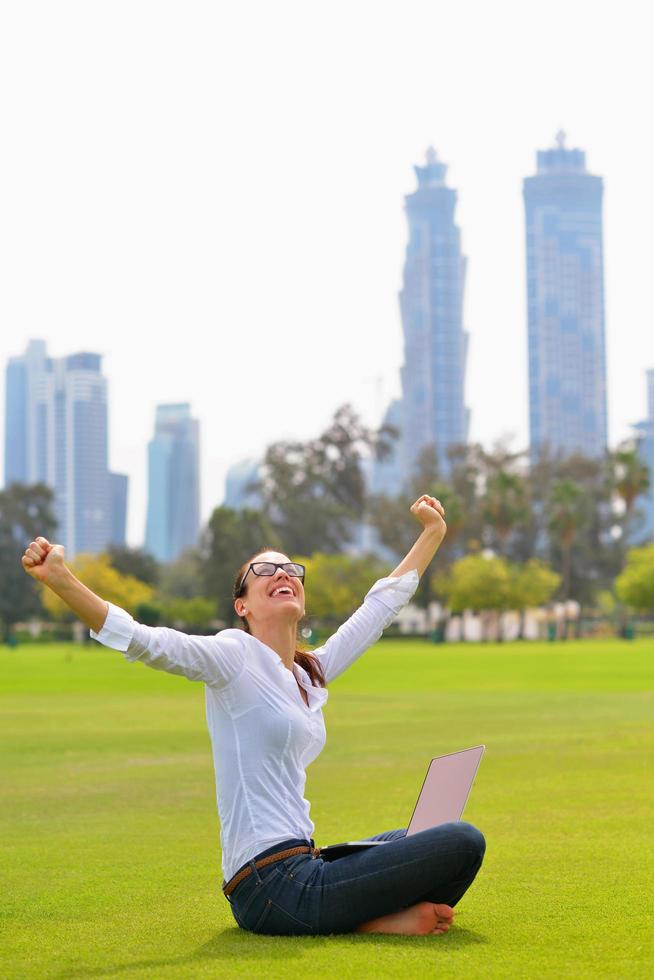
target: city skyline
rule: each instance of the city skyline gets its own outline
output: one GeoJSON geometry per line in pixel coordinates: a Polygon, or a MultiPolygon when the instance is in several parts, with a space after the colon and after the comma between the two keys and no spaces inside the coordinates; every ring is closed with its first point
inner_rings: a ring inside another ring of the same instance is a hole
{"type": "MultiPolygon", "coordinates": [[[[584,150],[565,148],[565,133],[558,131],[554,148],[536,151],[537,173],[524,179],[528,313],[526,322],[530,354],[530,438],[524,447],[534,455],[541,443],[568,452],[578,448],[597,454],[607,447],[606,388],[602,240],[602,178],[587,173],[584,150]],[[550,423],[550,439],[543,438],[538,422],[536,386],[532,378],[538,345],[556,352],[556,362],[544,361],[544,378],[561,371],[562,340],[551,332],[554,321],[559,331],[578,333],[578,351],[565,353],[570,418],[555,412],[550,423]],[[574,422],[582,401],[595,391],[599,420],[592,435],[574,422]],[[575,371],[587,353],[589,322],[596,335],[589,353],[596,355],[598,380],[588,387],[588,369],[575,371]],[[535,338],[549,322],[547,344],[535,338]],[[595,269],[596,283],[587,283],[590,265],[595,269]],[[585,278],[570,288],[570,275],[585,278]],[[571,431],[568,437],[558,439],[551,434],[571,431]],[[598,311],[588,313],[589,296],[598,311]],[[540,310],[533,298],[539,292],[540,310]]],[[[466,360],[469,340],[463,317],[466,259],[461,250],[461,232],[454,218],[458,191],[446,185],[447,166],[429,146],[423,166],[414,165],[419,188],[405,196],[408,230],[402,287],[399,293],[400,317],[404,334],[404,362],[399,369],[401,395],[387,403],[384,413],[373,424],[392,423],[401,429],[395,455],[385,463],[368,466],[368,481],[373,492],[393,493],[392,480],[401,486],[400,473],[408,472],[423,446],[436,444],[443,469],[448,469],[444,453],[448,445],[467,440],[471,414],[464,401],[466,360]],[[451,399],[442,399],[443,389],[451,399]]],[[[141,541],[131,538],[162,561],[171,561],[196,540],[200,529],[198,422],[191,419],[189,403],[156,405],[155,436],[148,444],[148,502],[141,541]],[[173,429],[190,425],[195,429],[187,443],[196,445],[186,467],[192,488],[187,495],[182,479],[173,495],[170,478],[173,429]],[[182,494],[185,506],[173,507],[171,501],[182,494]],[[181,521],[170,518],[178,509],[181,521]]],[[[113,544],[125,543],[128,476],[111,472],[102,503],[113,544]]],[[[244,506],[244,486],[258,468],[254,456],[227,461],[222,497],[209,506],[244,506]]],[[[90,353],[59,357],[58,362],[99,372],[101,355],[90,353]]],[[[645,422],[631,424],[647,455],[652,424],[650,415],[645,422]]],[[[9,431],[5,443],[5,472],[13,480],[10,457],[19,443],[9,431]]],[[[12,371],[23,359],[16,355],[7,361],[6,404],[11,402],[12,371]]],[[[40,359],[46,357],[44,341],[30,340],[26,355],[38,347],[40,359]]],[[[63,537],[68,537],[67,518],[58,504],[63,537]]],[[[18,451],[19,464],[27,474],[26,453],[18,451]]],[[[103,412],[106,416],[106,382],[102,379],[103,412]]],[[[105,421],[103,453],[108,451],[105,421]]],[[[651,414],[651,392],[648,387],[648,410],[651,414]]]]}
{"type": "Polygon", "coordinates": [[[588,3],[550,3],[545,20],[533,3],[502,3],[497,7],[408,2],[393,9],[333,3],[318,35],[308,31],[308,13],[298,4],[256,5],[257,32],[245,9],[198,3],[183,19],[147,1],[130,10],[120,4],[107,19],[99,9],[37,5],[41,31],[34,33],[30,13],[19,5],[11,9],[0,79],[12,96],[2,107],[5,139],[0,307],[3,363],[35,337],[45,336],[54,357],[75,350],[97,350],[117,395],[110,403],[111,469],[130,474],[130,541],[140,543],[148,490],[144,452],[156,403],[189,401],[202,424],[203,521],[223,494],[226,470],[233,461],[261,454],[274,439],[310,438],[327,425],[336,407],[348,400],[373,424],[398,392],[403,338],[397,302],[407,232],[401,199],[414,187],[412,165],[432,142],[449,166],[448,181],[460,194],[457,217],[468,262],[464,317],[471,334],[465,400],[471,411],[470,439],[486,444],[511,431],[517,447],[527,445],[527,362],[522,179],[532,171],[534,152],[563,127],[607,185],[604,207],[610,445],[630,434],[632,422],[646,417],[641,371],[654,363],[654,297],[649,289],[649,231],[654,215],[649,169],[654,139],[647,120],[654,67],[648,54],[646,13],[632,2],[614,12],[588,3]],[[274,389],[294,397],[265,411],[253,394],[274,389]],[[532,44],[534,17],[539,24],[539,44],[532,44]]]}

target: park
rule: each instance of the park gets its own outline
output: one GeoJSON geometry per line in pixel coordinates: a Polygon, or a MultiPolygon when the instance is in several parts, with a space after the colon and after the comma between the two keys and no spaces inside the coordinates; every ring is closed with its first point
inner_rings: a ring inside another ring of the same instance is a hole
{"type": "Polygon", "coordinates": [[[651,31],[645,5],[411,0],[404,2],[98,3],[10,4],[3,22],[3,152],[0,552],[0,980],[198,980],[205,977],[508,980],[636,980],[654,977],[654,291],[650,288],[653,136],[651,31]]]}
{"type": "Polygon", "coordinates": [[[319,846],[407,825],[428,758],[483,741],[487,747],[464,816],[483,830],[488,846],[483,872],[459,905],[455,924],[447,935],[418,937],[371,935],[280,937],[254,935],[239,929],[221,892],[219,829],[201,685],[125,662],[120,654],[95,644],[29,644],[0,648],[0,737],[3,748],[2,823],[4,928],[0,972],[6,980],[34,978],[263,976],[268,977],[645,977],[651,975],[654,856],[651,849],[654,655],[649,640],[455,645],[382,639],[332,685],[325,714],[330,734],[328,746],[308,772],[307,792],[319,846]]]}

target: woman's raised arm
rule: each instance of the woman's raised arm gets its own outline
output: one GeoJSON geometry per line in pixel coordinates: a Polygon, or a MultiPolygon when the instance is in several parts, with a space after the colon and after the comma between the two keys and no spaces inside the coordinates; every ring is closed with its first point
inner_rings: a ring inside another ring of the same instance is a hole
{"type": "Polygon", "coordinates": [[[406,556],[388,577],[378,580],[368,592],[362,604],[323,646],[313,651],[320,661],[328,682],[337,677],[377,640],[411,598],[416,590],[420,578],[433,558],[446,533],[443,508],[439,501],[427,495],[422,495],[409,510],[423,526],[423,530],[406,556]]]}
{"type": "Polygon", "coordinates": [[[102,628],[108,614],[108,603],[90,590],[77,579],[65,563],[63,545],[53,545],[45,537],[37,537],[27,548],[21,560],[23,568],[30,576],[44,584],[59,596],[69,607],[76,616],[91,629],[98,633],[102,628]]]}
{"type": "Polygon", "coordinates": [[[41,536],[30,543],[22,559],[22,565],[27,573],[53,590],[91,630],[93,638],[104,645],[123,653],[127,661],[138,661],[152,668],[183,676],[192,681],[202,681],[218,689],[224,688],[240,675],[244,662],[242,631],[230,630],[211,636],[194,636],[166,627],[152,627],[137,623],[126,611],[102,599],[80,582],[65,564],[63,545],[53,545],[41,536]]]}
{"type": "Polygon", "coordinates": [[[435,498],[425,494],[418,498],[415,503],[411,506],[410,511],[423,526],[423,530],[410,550],[390,576],[394,577],[403,575],[407,571],[414,569],[418,571],[419,576],[423,575],[443,540],[447,530],[445,519],[445,514],[442,504],[435,498]]]}

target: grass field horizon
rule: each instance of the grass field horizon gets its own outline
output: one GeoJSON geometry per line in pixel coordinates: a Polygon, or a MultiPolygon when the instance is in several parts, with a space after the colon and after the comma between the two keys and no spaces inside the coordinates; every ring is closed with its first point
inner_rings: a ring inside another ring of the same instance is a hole
{"type": "Polygon", "coordinates": [[[410,937],[349,935],[302,938],[256,936],[239,929],[223,896],[213,766],[204,715],[203,686],[137,665],[96,644],[0,647],[0,736],[2,748],[2,926],[0,973],[4,980],[35,978],[262,976],[269,977],[647,977],[654,972],[652,806],[654,644],[647,640],[453,645],[387,640],[373,648],[331,685],[325,713],[328,744],[308,771],[306,796],[311,800],[316,842],[322,845],[407,825],[429,757],[483,742],[488,746],[464,817],[485,832],[488,850],[480,875],[458,907],[455,927],[445,936],[410,937]]]}

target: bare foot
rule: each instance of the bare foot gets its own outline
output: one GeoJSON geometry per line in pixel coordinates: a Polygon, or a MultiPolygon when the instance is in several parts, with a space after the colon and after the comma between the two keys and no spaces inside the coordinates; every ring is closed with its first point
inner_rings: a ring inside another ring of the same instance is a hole
{"type": "Polygon", "coordinates": [[[447,931],[453,920],[454,913],[452,908],[445,904],[436,904],[428,902],[420,902],[406,909],[365,922],[356,927],[355,932],[366,932],[411,935],[439,934],[447,931]]]}

